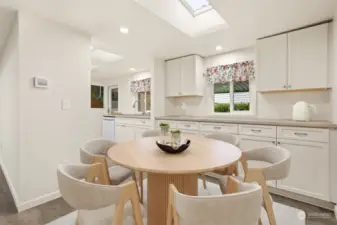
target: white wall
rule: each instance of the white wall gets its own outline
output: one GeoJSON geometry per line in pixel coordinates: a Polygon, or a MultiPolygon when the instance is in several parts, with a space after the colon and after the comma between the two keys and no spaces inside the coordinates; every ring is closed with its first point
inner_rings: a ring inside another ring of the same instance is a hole
{"type": "Polygon", "coordinates": [[[4,50],[3,57],[0,64],[0,165],[5,175],[15,201],[18,202],[19,178],[20,178],[19,163],[19,82],[19,76],[18,39],[18,27],[16,22],[8,39],[7,44],[4,50]]]}
{"type": "Polygon", "coordinates": [[[118,111],[122,113],[127,114],[137,113],[137,109],[133,108],[132,107],[134,101],[137,100],[137,94],[132,92],[130,86],[132,81],[136,80],[140,80],[152,77],[151,73],[149,72],[141,72],[136,74],[128,75],[124,75],[116,77],[114,77],[110,79],[97,79],[93,78],[93,80],[96,84],[100,84],[104,86],[105,86],[104,107],[105,108],[104,112],[106,113],[108,109],[108,87],[111,86],[118,86],[118,111]]]}
{"type": "Polygon", "coordinates": [[[0,88],[0,122],[0,136],[7,138],[3,142],[4,147],[1,151],[1,155],[8,172],[10,180],[18,194],[17,207],[22,210],[55,198],[59,197],[56,170],[59,163],[66,161],[75,163],[79,162],[79,148],[88,138],[101,136],[101,121],[102,111],[92,110],[90,106],[90,55],[89,51],[90,37],[64,26],[38,17],[32,14],[20,12],[18,16],[18,46],[9,46],[1,65],[0,88]],[[49,80],[51,86],[47,89],[33,89],[33,80],[34,76],[43,76],[49,80]],[[72,102],[70,110],[61,110],[61,99],[68,99],[72,102]]]}

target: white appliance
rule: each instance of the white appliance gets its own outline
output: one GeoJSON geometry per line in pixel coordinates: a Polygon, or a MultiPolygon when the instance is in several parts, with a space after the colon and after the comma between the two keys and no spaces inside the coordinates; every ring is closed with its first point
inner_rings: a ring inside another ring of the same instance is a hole
{"type": "Polygon", "coordinates": [[[317,111],[315,106],[303,101],[300,101],[293,105],[293,108],[292,119],[298,121],[310,121],[312,117],[312,115],[316,114],[316,110],[317,111]]]}
{"type": "Polygon", "coordinates": [[[104,139],[111,140],[115,140],[115,118],[113,117],[103,117],[102,124],[102,135],[104,139]]]}

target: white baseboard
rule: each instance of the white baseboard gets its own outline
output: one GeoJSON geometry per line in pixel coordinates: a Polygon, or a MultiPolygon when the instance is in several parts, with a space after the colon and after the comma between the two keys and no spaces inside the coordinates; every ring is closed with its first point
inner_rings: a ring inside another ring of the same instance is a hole
{"type": "Polygon", "coordinates": [[[0,167],[1,167],[6,180],[8,185],[16,206],[16,208],[18,208],[19,202],[18,194],[17,193],[11,180],[9,176],[9,174],[3,162],[1,156],[0,158],[0,167]]]}
{"type": "Polygon", "coordinates": [[[45,203],[56,199],[60,197],[61,197],[61,195],[59,191],[55,191],[55,192],[50,193],[39,197],[32,200],[27,201],[19,204],[18,208],[17,206],[19,212],[21,212],[34,207],[45,203]]]}
{"type": "Polygon", "coordinates": [[[334,213],[337,221],[337,205],[335,205],[334,209],[334,213]]]}

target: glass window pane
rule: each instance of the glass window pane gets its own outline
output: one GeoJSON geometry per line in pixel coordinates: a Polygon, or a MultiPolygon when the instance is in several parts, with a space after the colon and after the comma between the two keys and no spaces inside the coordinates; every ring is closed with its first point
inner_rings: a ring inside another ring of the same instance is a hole
{"type": "Polygon", "coordinates": [[[230,83],[225,83],[227,84],[214,84],[214,112],[221,113],[231,112],[230,111],[230,83]]]}
{"type": "Polygon", "coordinates": [[[144,112],[145,110],[145,93],[143,92],[139,92],[138,95],[138,101],[139,99],[138,106],[138,111],[140,112],[144,112]]]}
{"type": "Polygon", "coordinates": [[[146,110],[149,111],[151,110],[151,92],[146,92],[146,110]]]}
{"type": "Polygon", "coordinates": [[[249,111],[250,109],[250,98],[249,85],[249,81],[234,81],[233,85],[234,97],[234,111],[249,111]]]}
{"type": "Polygon", "coordinates": [[[183,0],[187,2],[187,3],[191,8],[194,12],[199,10],[205,7],[209,7],[210,5],[209,1],[207,0],[183,0]]]}

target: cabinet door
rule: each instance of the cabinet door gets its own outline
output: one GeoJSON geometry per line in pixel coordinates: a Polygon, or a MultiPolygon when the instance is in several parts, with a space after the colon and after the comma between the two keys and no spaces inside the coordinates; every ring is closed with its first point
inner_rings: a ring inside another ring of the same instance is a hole
{"type": "Polygon", "coordinates": [[[182,61],[181,66],[182,64],[181,77],[181,89],[182,95],[193,95],[198,93],[196,92],[199,92],[197,83],[196,64],[196,56],[189,56],[181,59],[182,61]]]}
{"type": "Polygon", "coordinates": [[[177,96],[181,95],[181,59],[177,59],[173,60],[170,60],[166,62],[166,96],[168,97],[177,96]]]}
{"type": "Polygon", "coordinates": [[[129,126],[125,125],[116,125],[116,141],[118,142],[122,142],[127,141],[134,140],[135,136],[135,133],[133,128],[129,126]]]}
{"type": "Polygon", "coordinates": [[[285,179],[278,182],[278,188],[297,193],[324,200],[329,201],[329,157],[328,144],[316,143],[314,142],[302,141],[278,140],[278,145],[290,151],[291,155],[291,164],[289,176],[285,179]]]}
{"type": "Polygon", "coordinates": [[[262,91],[285,90],[287,83],[287,34],[286,34],[276,36],[260,40],[257,41],[257,67],[258,73],[257,77],[258,91],[262,91]]]}
{"type": "Polygon", "coordinates": [[[328,24],[324,24],[317,26],[292,32],[288,34],[289,72],[289,79],[288,83],[290,89],[322,88],[328,87],[328,65],[327,61],[328,53],[328,24]]]}
{"type": "Polygon", "coordinates": [[[134,127],[135,133],[135,139],[137,140],[142,138],[142,134],[146,131],[150,130],[150,128],[146,127],[136,127],[135,129],[134,127]]]}
{"type": "MultiPolygon", "coordinates": [[[[256,137],[245,136],[241,135],[240,138],[240,149],[244,151],[250,150],[252,149],[264,147],[269,146],[275,146],[276,142],[276,138],[256,137]]],[[[248,161],[248,167],[251,168],[262,168],[271,164],[267,163],[258,161],[248,161]]],[[[276,181],[268,181],[267,183],[269,186],[276,187],[276,181]]],[[[239,172],[242,176],[243,172],[243,171],[241,167],[239,167],[239,172]]]]}

